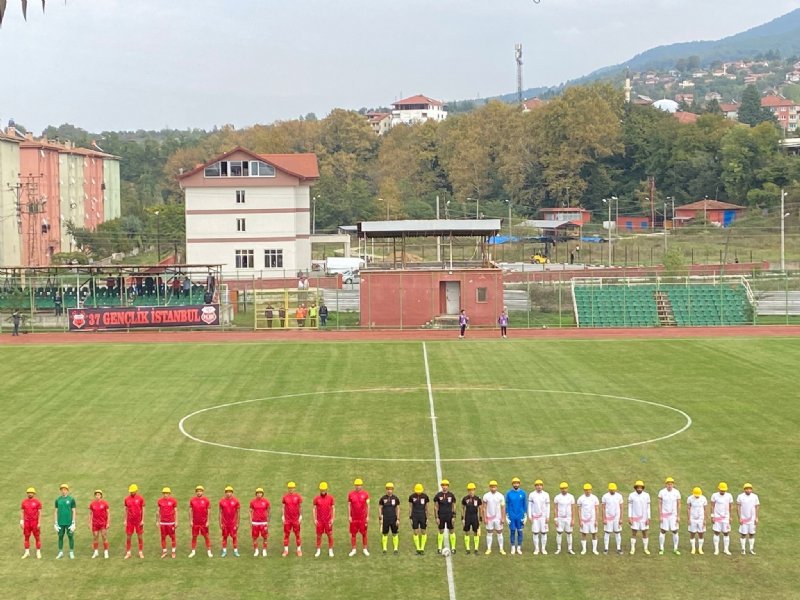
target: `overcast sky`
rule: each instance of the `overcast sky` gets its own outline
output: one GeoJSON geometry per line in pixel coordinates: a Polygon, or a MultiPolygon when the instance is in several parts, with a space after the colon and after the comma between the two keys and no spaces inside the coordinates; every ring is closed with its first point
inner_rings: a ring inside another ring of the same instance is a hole
{"type": "Polygon", "coordinates": [[[231,123],[240,126],[293,118],[311,111],[322,117],[335,107],[354,108],[380,106],[419,92],[444,101],[513,92],[516,87],[514,43],[524,44],[524,87],[555,84],[622,61],[657,45],[701,39],[716,39],[748,29],[800,7],[800,0],[524,0],[406,0],[392,3],[373,0],[67,0],[50,0],[43,16],[38,2],[30,2],[27,24],[22,19],[19,0],[11,0],[0,34],[0,124],[12,118],[38,133],[49,124],[73,123],[90,131],[202,127],[231,123]]]}

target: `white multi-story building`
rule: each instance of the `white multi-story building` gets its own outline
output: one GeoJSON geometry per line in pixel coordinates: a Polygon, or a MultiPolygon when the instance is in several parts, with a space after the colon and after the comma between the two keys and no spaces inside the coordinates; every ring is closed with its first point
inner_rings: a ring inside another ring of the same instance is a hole
{"type": "Polygon", "coordinates": [[[392,104],[393,109],[391,115],[391,126],[402,124],[413,124],[428,121],[426,120],[443,121],[448,117],[443,102],[421,95],[416,95],[411,97],[397,101],[392,104]]]}
{"type": "Polygon", "coordinates": [[[243,148],[236,148],[180,176],[179,181],[185,194],[186,256],[188,264],[221,264],[225,275],[262,278],[292,277],[299,271],[308,271],[311,267],[310,230],[310,187],[320,178],[316,154],[257,154],[243,148]]]}

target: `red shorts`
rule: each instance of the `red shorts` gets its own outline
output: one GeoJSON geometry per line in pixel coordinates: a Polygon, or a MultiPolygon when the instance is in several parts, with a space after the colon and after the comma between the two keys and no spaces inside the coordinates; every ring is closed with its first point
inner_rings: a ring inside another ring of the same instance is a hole
{"type": "Polygon", "coordinates": [[[300,531],[300,522],[294,522],[292,523],[284,523],[283,527],[284,533],[288,534],[289,532],[293,532],[298,535],[300,531]]]}
{"type": "Polygon", "coordinates": [[[319,535],[325,534],[328,535],[332,535],[332,522],[326,523],[317,523],[316,528],[316,534],[319,535]]]}
{"type": "Polygon", "coordinates": [[[38,523],[30,522],[32,523],[25,522],[23,526],[23,534],[26,539],[32,535],[35,537],[39,537],[40,533],[40,528],[38,523]]]}
{"type": "Polygon", "coordinates": [[[143,534],[143,523],[133,524],[135,523],[126,523],[126,534],[131,535],[135,533],[140,536],[143,534]]]}
{"type": "Polygon", "coordinates": [[[172,524],[168,525],[161,524],[160,527],[161,537],[170,537],[174,538],[176,534],[176,525],[172,524]]]}
{"type": "Polygon", "coordinates": [[[192,524],[192,531],[191,535],[194,537],[200,536],[207,537],[209,534],[209,530],[207,525],[196,524],[192,524]]]}
{"type": "Polygon", "coordinates": [[[366,534],[367,530],[367,521],[356,521],[354,520],[350,522],[350,534],[366,534]]]}
{"type": "Polygon", "coordinates": [[[253,539],[256,539],[262,536],[265,540],[268,536],[268,532],[267,525],[251,525],[251,535],[253,539]]]}
{"type": "Polygon", "coordinates": [[[221,526],[221,533],[223,538],[228,537],[232,537],[236,535],[238,527],[234,524],[227,524],[223,523],[221,526]]]}
{"type": "Polygon", "coordinates": [[[96,534],[107,529],[108,525],[107,521],[101,522],[94,522],[93,520],[91,527],[93,534],[96,534]]]}

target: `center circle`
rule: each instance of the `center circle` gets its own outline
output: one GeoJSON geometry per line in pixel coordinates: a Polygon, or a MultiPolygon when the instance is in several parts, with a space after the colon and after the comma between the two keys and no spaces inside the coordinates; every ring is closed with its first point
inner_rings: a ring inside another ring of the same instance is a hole
{"type": "MultiPolygon", "coordinates": [[[[536,459],[570,456],[616,450],[658,442],[681,434],[692,425],[691,417],[680,409],[664,404],[636,398],[589,392],[514,388],[432,387],[442,463],[536,459]],[[513,440],[515,452],[496,456],[498,448],[506,440],[513,440]],[[576,415],[586,426],[579,440],[574,439],[576,415]],[[452,453],[457,448],[470,448],[469,452],[452,453]]],[[[406,387],[308,392],[242,400],[199,409],[181,418],[178,425],[181,434],[196,442],[220,448],[276,455],[333,460],[426,463],[435,463],[432,448],[430,458],[407,457],[420,447],[429,448],[432,433],[427,387],[406,387]],[[312,432],[311,439],[337,451],[329,452],[313,447],[297,448],[298,440],[294,433],[300,429],[312,432]],[[358,456],[353,450],[377,446],[374,442],[376,430],[392,442],[371,456],[358,456]],[[252,442],[266,438],[272,442],[269,449],[252,442]]]]}

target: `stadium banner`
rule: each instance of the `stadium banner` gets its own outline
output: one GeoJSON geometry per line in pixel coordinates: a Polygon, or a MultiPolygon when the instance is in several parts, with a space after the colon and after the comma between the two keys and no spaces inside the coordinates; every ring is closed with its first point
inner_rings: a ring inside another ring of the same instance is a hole
{"type": "Polygon", "coordinates": [[[171,306],[166,307],[158,306],[123,307],[90,307],[69,309],[69,330],[74,331],[178,327],[203,327],[220,325],[220,304],[205,304],[203,305],[171,306]]]}

